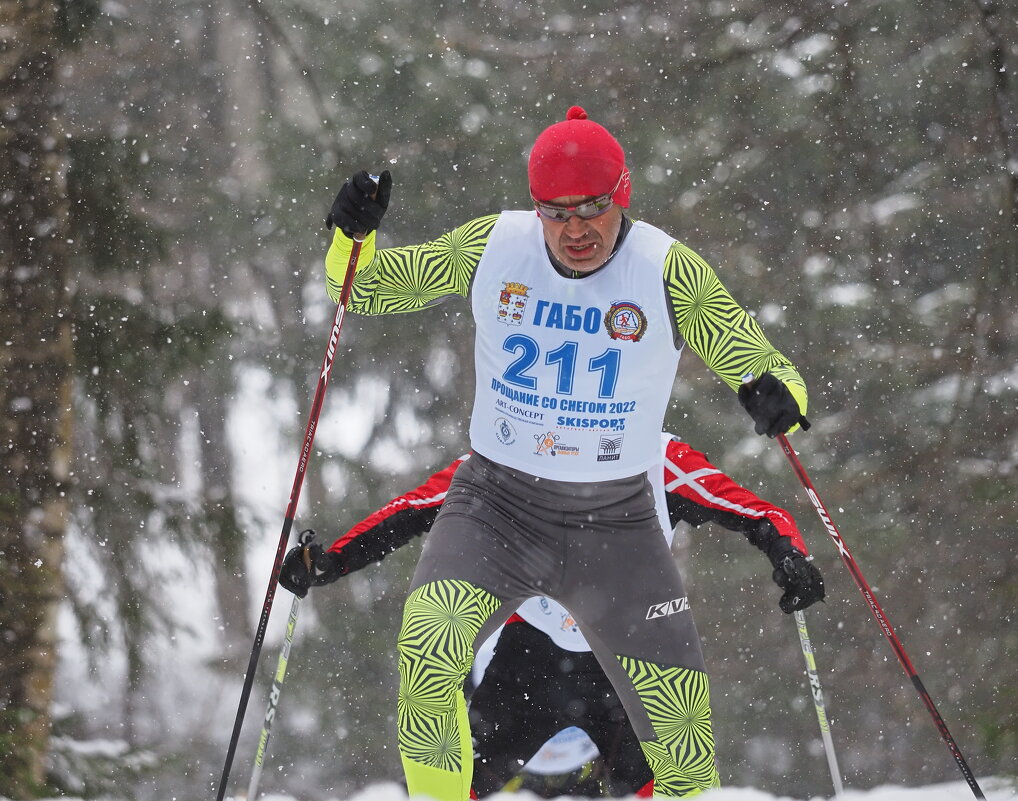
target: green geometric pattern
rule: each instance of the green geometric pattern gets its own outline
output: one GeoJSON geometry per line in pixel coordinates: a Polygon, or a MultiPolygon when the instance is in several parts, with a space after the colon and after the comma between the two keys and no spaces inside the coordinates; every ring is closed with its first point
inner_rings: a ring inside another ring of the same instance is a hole
{"type": "Polygon", "coordinates": [[[468,222],[432,241],[417,245],[380,249],[371,263],[360,267],[356,275],[348,309],[356,313],[371,315],[399,313],[416,311],[450,295],[467,296],[473,275],[498,216],[489,215],[468,222]]]}
{"type": "Polygon", "coordinates": [[[737,389],[748,372],[757,377],[769,371],[785,383],[794,383],[802,387],[802,397],[805,398],[805,387],[795,368],[767,339],[757,323],[732,297],[712,269],[699,255],[680,243],[675,243],[669,251],[664,268],[665,286],[674,311],[679,332],[690,346],[718,376],[733,389],[737,389]]]}
{"type": "Polygon", "coordinates": [[[481,626],[500,606],[500,601],[489,593],[464,581],[442,580],[422,586],[409,596],[404,609],[404,619],[398,642],[400,685],[398,701],[398,745],[403,758],[446,771],[461,772],[466,760],[472,768],[469,732],[461,730],[459,714],[464,702],[462,690],[463,682],[473,660],[473,641],[481,626]]]}
{"type": "Polygon", "coordinates": [[[704,672],[678,667],[665,667],[627,657],[618,657],[621,665],[630,677],[652,724],[656,737],[655,741],[640,742],[654,776],[654,796],[681,797],[695,795],[720,784],[715,761],[715,747],[712,733],[708,678],[704,672]]]}

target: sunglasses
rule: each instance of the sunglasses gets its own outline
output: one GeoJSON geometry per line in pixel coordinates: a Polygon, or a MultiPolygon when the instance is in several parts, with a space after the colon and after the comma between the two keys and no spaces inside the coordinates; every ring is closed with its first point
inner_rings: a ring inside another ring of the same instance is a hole
{"type": "Polygon", "coordinates": [[[532,197],[535,207],[541,216],[556,222],[567,222],[570,218],[575,216],[585,220],[593,219],[607,212],[614,204],[612,197],[619,187],[626,173],[624,169],[614,188],[607,193],[575,206],[560,206],[541,202],[532,197]]]}

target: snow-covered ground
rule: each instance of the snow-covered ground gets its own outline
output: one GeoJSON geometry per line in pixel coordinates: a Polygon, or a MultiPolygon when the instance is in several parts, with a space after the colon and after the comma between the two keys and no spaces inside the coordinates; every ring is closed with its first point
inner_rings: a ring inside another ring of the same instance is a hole
{"type": "MultiPolygon", "coordinates": [[[[866,791],[856,791],[847,788],[839,801],[961,801],[974,798],[974,794],[964,781],[910,788],[895,786],[885,786],[866,791]]],[[[814,801],[794,798],[788,796],[777,796],[749,788],[724,788],[699,797],[713,801],[814,801]]],[[[406,801],[406,796],[402,788],[395,784],[376,784],[352,796],[348,801],[406,801]]],[[[988,801],[1010,801],[1018,798],[1018,786],[1015,782],[997,779],[980,779],[979,784],[988,801]]],[[[513,794],[497,794],[489,797],[491,801],[537,801],[537,796],[524,792],[513,794]]],[[[258,801],[296,801],[295,797],[283,795],[265,795],[258,801]]]]}
{"type": "MultiPolygon", "coordinates": [[[[961,801],[976,797],[964,781],[916,787],[884,786],[866,791],[846,790],[837,801],[961,801]]],[[[799,799],[788,796],[777,796],[750,788],[724,788],[698,797],[712,801],[819,801],[819,796],[812,799],[799,799]]],[[[396,783],[384,783],[371,786],[351,796],[347,801],[408,801],[403,788],[396,783]]],[[[987,801],[1011,801],[1018,798],[1018,783],[1014,780],[994,779],[978,779],[987,801]]],[[[512,793],[503,793],[490,796],[488,801],[539,801],[538,796],[526,792],[512,793]]],[[[261,796],[257,801],[297,801],[296,797],[288,795],[270,794],[261,796]]],[[[67,797],[42,801],[77,801],[67,797]]]]}

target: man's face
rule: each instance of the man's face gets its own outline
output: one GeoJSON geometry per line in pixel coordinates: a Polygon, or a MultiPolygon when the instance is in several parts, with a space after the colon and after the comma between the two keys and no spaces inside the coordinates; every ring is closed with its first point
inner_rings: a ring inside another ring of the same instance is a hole
{"type": "MultiPolygon", "coordinates": [[[[622,216],[621,207],[614,205],[605,212],[589,220],[574,215],[564,222],[559,222],[541,215],[544,238],[553,255],[566,267],[580,273],[589,273],[603,265],[610,256],[621,228],[622,216]]],[[[565,196],[552,199],[548,203],[555,206],[572,207],[591,200],[590,196],[565,196]]]]}

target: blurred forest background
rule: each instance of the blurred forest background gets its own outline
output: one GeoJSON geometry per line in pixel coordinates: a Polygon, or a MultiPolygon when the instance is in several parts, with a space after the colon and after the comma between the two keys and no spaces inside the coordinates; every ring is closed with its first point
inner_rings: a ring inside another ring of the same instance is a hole
{"type": "MultiPolygon", "coordinates": [[[[2,331],[0,510],[0,796],[21,799],[56,793],[123,799],[211,798],[220,774],[333,310],[324,291],[325,215],[341,182],[357,168],[391,168],[395,184],[381,243],[419,243],[478,215],[527,205],[526,156],[537,133],[577,102],[623,142],[634,177],[633,216],[660,226],[702,254],[808,380],[813,428],[791,440],[976,775],[1014,775],[1018,761],[1018,426],[1018,5],[1015,0],[588,0],[578,3],[507,0],[0,0],[2,331]]],[[[734,396],[690,353],[681,366],[666,424],[747,485],[795,514],[827,580],[828,603],[806,613],[847,787],[957,780],[957,768],[773,440],[757,438],[734,396]]],[[[471,329],[465,302],[399,318],[347,318],[297,522],[327,540],[467,448],[471,329]]],[[[377,565],[314,594],[304,604],[261,786],[318,801],[401,775],[395,744],[395,634],[419,542],[377,565]]],[[[767,563],[741,538],[709,527],[679,531],[674,554],[687,578],[710,669],[722,781],[800,797],[831,792],[793,620],[779,613],[767,563]]],[[[290,595],[281,591],[231,779],[246,787],[290,595]]]]}

